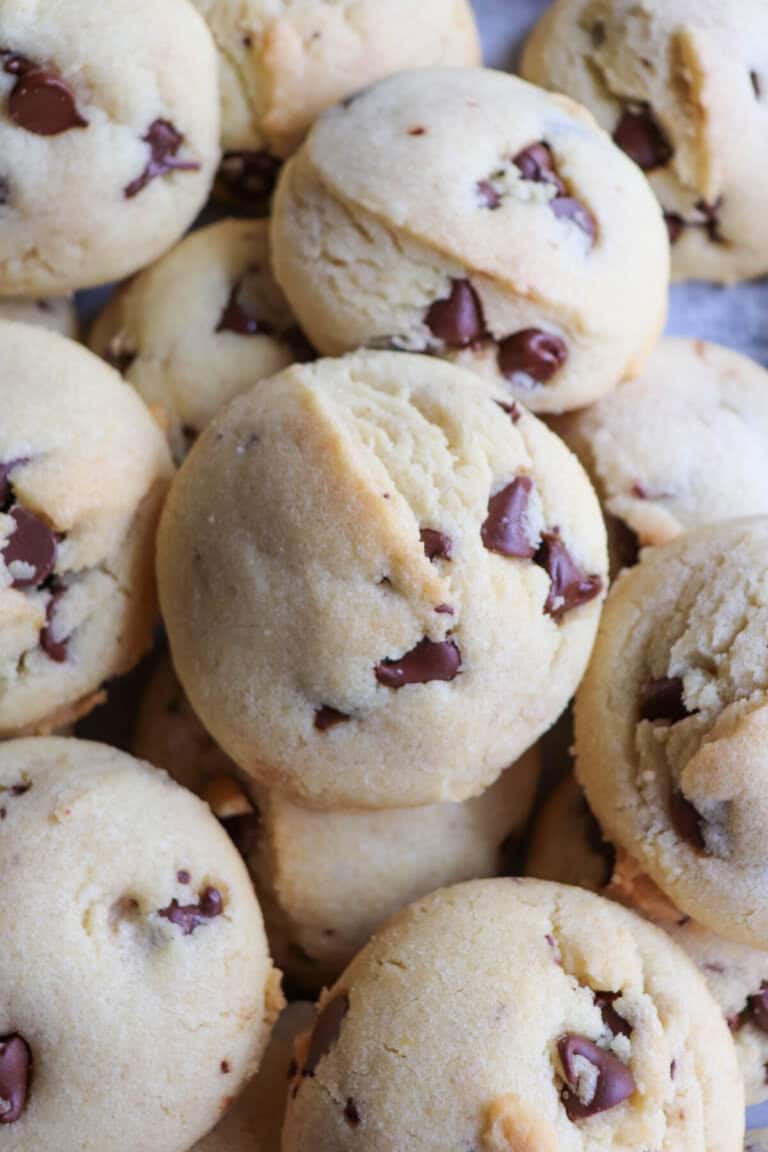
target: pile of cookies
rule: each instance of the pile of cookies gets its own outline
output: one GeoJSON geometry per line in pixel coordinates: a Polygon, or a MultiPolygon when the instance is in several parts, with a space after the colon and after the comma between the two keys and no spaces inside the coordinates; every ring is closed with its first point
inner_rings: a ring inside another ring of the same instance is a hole
{"type": "Polygon", "coordinates": [[[766,1147],[758,1131],[744,1139],[744,1105],[768,1097],[768,821],[764,767],[768,762],[768,375],[758,363],[701,340],[663,339],[671,278],[732,282],[768,274],[762,157],[768,124],[768,13],[763,0],[555,0],[530,36],[518,77],[484,68],[469,0],[107,0],[99,4],[4,0],[0,7],[0,993],[0,1149],[9,1152],[732,1152],[766,1147]],[[128,750],[82,738],[119,678],[142,663],[140,707],[128,750]],[[120,280],[83,334],[74,293],[120,280]],[[566,723],[575,696],[572,766],[566,723]]]}

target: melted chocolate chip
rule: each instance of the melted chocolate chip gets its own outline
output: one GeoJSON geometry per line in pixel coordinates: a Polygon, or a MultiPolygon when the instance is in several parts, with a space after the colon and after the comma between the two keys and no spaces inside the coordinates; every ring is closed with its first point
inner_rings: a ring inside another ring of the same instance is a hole
{"type": "Polygon", "coordinates": [[[502,201],[501,196],[496,188],[490,180],[482,180],[477,182],[476,188],[479,201],[482,206],[492,211],[498,209],[501,205],[502,201]]]}
{"type": "Polygon", "coordinates": [[[550,184],[556,188],[558,196],[563,196],[566,191],[566,186],[558,174],[553,155],[549,146],[542,141],[531,145],[522,150],[513,158],[513,162],[521,173],[523,179],[530,182],[550,184]]]}
{"type": "Polygon", "coordinates": [[[617,1012],[614,1006],[615,1001],[621,997],[621,993],[614,993],[598,991],[594,993],[595,1003],[599,1009],[606,1028],[615,1036],[621,1035],[629,1038],[634,1030],[627,1020],[617,1012]]]}
{"type": "Polygon", "coordinates": [[[18,77],[9,97],[8,108],[10,117],[18,126],[31,133],[43,136],[54,136],[75,128],[86,128],[88,122],[79,114],[73,91],[63,79],[54,73],[38,67],[22,57],[12,55],[5,60],[4,70],[18,77]]]}
{"type": "Polygon", "coordinates": [[[569,220],[588,236],[593,244],[597,234],[597,226],[595,218],[587,207],[578,199],[571,197],[558,197],[550,202],[550,208],[557,218],[569,220]]]}
{"type": "Polygon", "coordinates": [[[15,528],[0,549],[3,555],[4,561],[12,576],[12,587],[21,590],[40,586],[52,573],[56,563],[57,553],[57,537],[51,528],[40,519],[19,505],[12,508],[9,514],[14,522],[15,528]]]}
{"type": "Polygon", "coordinates": [[[159,911],[157,915],[180,927],[185,936],[191,935],[201,924],[222,914],[223,910],[223,900],[219,890],[213,887],[208,887],[203,892],[198,903],[183,906],[174,898],[168,907],[159,911]]]}
{"type": "Polygon", "coordinates": [[[531,541],[529,534],[528,510],[534,482],[528,476],[519,476],[503,489],[490,498],[487,517],[481,528],[481,538],[486,549],[507,557],[531,559],[537,551],[537,545],[531,541]]]}
{"type": "Polygon", "coordinates": [[[650,171],[667,165],[673,154],[673,149],[664,131],[656,119],[650,105],[645,105],[625,110],[614,133],[614,142],[644,171],[650,171]]]}
{"type": "Polygon", "coordinates": [[[344,1110],[344,1118],[351,1127],[358,1127],[361,1121],[360,1113],[357,1105],[353,1098],[349,1097],[347,1100],[344,1110]]]}
{"type": "Polygon", "coordinates": [[[228,1075],[231,1071],[231,1066],[228,1060],[222,1060],[220,1063],[220,1072],[224,1075],[228,1075]]]}
{"type": "Polygon", "coordinates": [[[259,202],[272,194],[283,162],[265,151],[231,151],[224,154],[218,173],[219,179],[229,193],[238,200],[259,202]]]}
{"type": "Polygon", "coordinates": [[[4,511],[8,510],[12,501],[13,489],[10,474],[17,467],[28,462],[28,458],[19,458],[5,463],[0,463],[0,509],[4,511]]]}
{"type": "Polygon", "coordinates": [[[436,339],[440,341],[448,348],[464,348],[485,338],[486,334],[485,322],[481,302],[474,288],[468,280],[452,280],[449,298],[436,301],[430,307],[425,317],[425,323],[436,339]]]}
{"type": "Polygon", "coordinates": [[[124,197],[132,198],[139,194],[152,180],[173,171],[197,171],[202,166],[197,162],[177,159],[177,154],[184,141],[184,137],[171,122],[163,119],[156,119],[150,126],[147,133],[142,139],[150,147],[150,158],[142,174],[124,188],[124,197]]]}
{"type": "Polygon", "coordinates": [[[275,331],[273,327],[247,311],[237,299],[242,285],[242,280],[233,286],[216,328],[215,333],[228,332],[247,336],[259,334],[270,335],[275,331]]]}
{"type": "Polygon", "coordinates": [[[568,1033],[558,1041],[558,1050],[567,1087],[563,1094],[563,1103],[569,1119],[576,1122],[614,1108],[633,1095],[636,1090],[636,1084],[630,1069],[611,1052],[600,1048],[586,1037],[568,1033]],[[597,1070],[597,1078],[592,1097],[587,1103],[581,1099],[578,1092],[580,1079],[577,1062],[579,1058],[588,1062],[597,1070]]]}
{"type": "Polygon", "coordinates": [[[0,1125],[9,1125],[19,1120],[25,1109],[29,1093],[32,1065],[32,1059],[29,1047],[23,1038],[17,1034],[0,1037],[0,1125]]]}
{"type": "Polygon", "coordinates": [[[674,829],[678,836],[697,852],[705,852],[706,846],[703,831],[703,818],[696,808],[681,791],[675,790],[670,794],[669,808],[670,820],[674,829]]]}
{"type": "Polygon", "coordinates": [[[449,536],[435,529],[425,528],[420,531],[420,539],[427,557],[431,561],[439,558],[449,560],[453,557],[453,542],[449,536]]]}
{"type": "Polygon", "coordinates": [[[601,594],[603,587],[603,580],[597,575],[588,575],[573,559],[561,537],[558,529],[542,534],[542,541],[535,557],[535,562],[546,570],[550,578],[551,583],[544,609],[556,622],[560,622],[566,613],[589,602],[601,594]]]}
{"type": "Polygon", "coordinates": [[[322,732],[349,721],[350,716],[330,706],[325,705],[315,711],[314,722],[314,726],[318,731],[322,732]]]}
{"type": "Polygon", "coordinates": [[[40,633],[39,641],[41,647],[53,662],[63,663],[67,661],[69,637],[59,640],[54,638],[54,619],[58,605],[66,593],[64,589],[57,589],[52,592],[46,608],[46,623],[40,633]]]}
{"type": "Polygon", "coordinates": [[[242,857],[247,860],[254,852],[258,843],[260,828],[260,817],[258,810],[234,816],[224,818],[221,822],[242,857]]]}
{"type": "Polygon", "coordinates": [[[437,642],[424,638],[418,645],[399,660],[385,660],[375,666],[375,674],[379,683],[390,688],[399,689],[407,685],[426,684],[435,681],[451,682],[458,674],[461,667],[461,653],[455,641],[449,640],[437,642]]]}
{"type": "Polygon", "coordinates": [[[748,1018],[752,1024],[764,1033],[768,1033],[768,982],[763,982],[759,992],[750,996],[747,1003],[748,1018]]]}
{"type": "Polygon", "coordinates": [[[664,213],[664,219],[668,233],[670,244],[675,245],[682,235],[686,228],[686,222],[683,217],[675,213],[664,213]]]}
{"type": "Polygon", "coordinates": [[[538,384],[546,384],[566,363],[568,356],[567,346],[559,336],[534,328],[528,328],[512,334],[501,341],[498,348],[498,363],[500,371],[505,378],[520,384],[518,377],[522,376],[538,384]]]}
{"type": "Polygon", "coordinates": [[[191,878],[190,873],[186,870],[179,870],[177,873],[177,882],[182,885],[189,885],[191,878]]]}
{"type": "Polygon", "coordinates": [[[691,715],[684,702],[684,685],[682,679],[666,677],[648,682],[642,689],[640,708],[640,719],[653,722],[663,720],[674,724],[691,715]]]}
{"type": "Polygon", "coordinates": [[[302,1076],[313,1076],[322,1058],[329,1053],[337,1042],[343,1021],[349,1010],[349,996],[345,993],[340,993],[328,1002],[320,1012],[312,1033],[307,1054],[302,1070],[302,1076]]]}

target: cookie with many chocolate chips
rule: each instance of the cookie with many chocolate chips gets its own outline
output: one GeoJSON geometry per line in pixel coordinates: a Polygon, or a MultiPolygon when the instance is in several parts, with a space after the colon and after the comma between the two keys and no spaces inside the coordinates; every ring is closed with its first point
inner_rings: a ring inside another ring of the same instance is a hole
{"type": "Polygon", "coordinates": [[[54,1152],[91,1146],[103,1152],[132,1152],[150,1142],[156,1152],[184,1152],[211,1129],[257,1067],[281,1003],[278,975],[271,966],[259,907],[241,858],[205,805],[158,770],[103,745],[67,739],[25,739],[0,744],[0,798],[6,813],[0,824],[0,864],[4,893],[0,914],[0,987],[0,1142],[11,1152],[54,1152]],[[164,913],[170,907],[187,908],[197,906],[196,927],[164,913]]]}
{"type": "Polygon", "coordinates": [[[209,426],[179,473],[162,520],[158,560],[161,596],[175,666],[194,709],[225,752],[257,783],[286,792],[298,803],[317,808],[396,808],[464,800],[483,791],[556,720],[581,677],[595,634],[606,577],[605,535],[597,503],[580,465],[553,434],[521,407],[512,417],[501,403],[503,391],[439,359],[378,352],[290,368],[233,401],[209,426]],[[496,498],[519,478],[523,482],[515,501],[496,498]]]}
{"type": "Polygon", "coordinates": [[[90,333],[89,347],[118,368],[160,418],[167,431],[174,456],[179,463],[221,405],[296,360],[312,357],[270,269],[268,234],[266,221],[225,220],[191,234],[156,264],[138,275],[110,299],[90,333]]]}
{"type": "Polygon", "coordinates": [[[78,320],[73,297],[46,298],[42,299],[0,298],[0,320],[15,321],[52,330],[71,338],[76,338],[78,329],[78,320]]]}
{"type": "Polygon", "coordinates": [[[768,950],[768,915],[764,895],[766,865],[764,778],[768,756],[768,652],[765,641],[768,611],[768,517],[753,517],[696,529],[663,547],[645,551],[639,565],[623,574],[610,596],[591,663],[576,697],[577,776],[608,839],[626,851],[682,911],[724,937],[768,950]]]}
{"type": "Polygon", "coordinates": [[[521,71],[528,80],[567,95],[588,107],[621,149],[647,174],[664,212],[672,246],[672,267],[675,278],[730,282],[764,275],[768,270],[768,229],[763,208],[768,190],[764,143],[768,124],[768,10],[761,0],[556,0],[545,13],[526,46],[521,71]]]}
{"type": "Polygon", "coordinates": [[[694,966],[660,931],[624,908],[577,889],[537,881],[485,880],[444,889],[412,905],[381,930],[324,997],[314,1032],[297,1046],[298,1064],[283,1131],[283,1152],[376,1152],[389,1148],[442,1152],[448,1147],[493,1152],[509,1149],[582,1150],[741,1152],[744,1128],[743,1096],[734,1049],[725,1021],[694,966]]]}
{"type": "Polygon", "coordinates": [[[142,402],[114,371],[78,345],[56,334],[26,325],[2,322],[0,326],[0,392],[3,408],[0,424],[0,736],[47,730],[71,722],[91,709],[105,680],[129,670],[150,645],[157,611],[153,569],[156,522],[173,469],[163,436],[142,402]]]}
{"type": "Polygon", "coordinates": [[[401,74],[378,83],[347,106],[338,106],[317,122],[304,145],[284,170],[275,200],[272,236],[276,276],[311,341],[325,354],[337,355],[362,346],[423,352],[448,358],[501,385],[510,400],[519,399],[535,412],[556,413],[588,405],[640,370],[660,335],[666,313],[669,272],[668,243],[659,210],[644,178],[580,106],[501,73],[477,69],[435,69],[401,74]],[[399,174],[395,194],[391,173],[399,174]]]}
{"type": "Polygon", "coordinates": [[[167,0],[159,7],[150,0],[113,0],[108,4],[42,2],[31,8],[20,0],[6,0],[0,14],[0,295],[38,297],[61,294],[124,277],[158,257],[184,233],[206,201],[219,158],[219,118],[216,55],[207,27],[188,0],[167,0]]]}

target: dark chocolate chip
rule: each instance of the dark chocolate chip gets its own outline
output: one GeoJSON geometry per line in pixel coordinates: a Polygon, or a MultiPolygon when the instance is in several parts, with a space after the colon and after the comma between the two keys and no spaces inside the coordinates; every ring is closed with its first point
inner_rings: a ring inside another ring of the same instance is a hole
{"type": "Polygon", "coordinates": [[[665,213],[664,218],[668,233],[670,244],[675,245],[681,237],[687,226],[684,218],[676,213],[665,213]]]}
{"type": "Polygon", "coordinates": [[[308,1051],[302,1070],[302,1076],[313,1076],[322,1058],[329,1053],[337,1042],[343,1021],[349,1010],[349,996],[345,993],[340,993],[328,1002],[321,1011],[317,1019],[310,1039],[308,1051]]]}
{"type": "Polygon", "coordinates": [[[8,513],[15,523],[15,529],[3,544],[1,549],[6,566],[11,571],[13,589],[27,589],[40,586],[53,572],[57,556],[57,537],[53,530],[39,518],[22,507],[17,505],[8,513]],[[14,575],[12,569],[14,564],[22,564],[31,569],[14,575]]]}
{"type": "Polygon", "coordinates": [[[705,852],[706,846],[703,831],[704,819],[691,802],[680,790],[673,790],[670,796],[669,807],[670,819],[673,827],[678,836],[697,852],[705,852]]]}
{"type": "Polygon", "coordinates": [[[522,413],[520,408],[516,402],[506,403],[496,400],[498,401],[494,401],[511,419],[514,424],[517,424],[521,418],[522,413]]]}
{"type": "Polygon", "coordinates": [[[249,336],[258,334],[272,335],[274,331],[273,326],[266,322],[260,320],[255,316],[247,311],[237,299],[242,285],[242,280],[233,286],[230,293],[215,330],[216,333],[227,332],[249,336]]]}
{"type": "Polygon", "coordinates": [[[173,171],[197,171],[202,166],[197,162],[177,159],[177,154],[185,138],[170,121],[163,119],[156,119],[150,126],[147,133],[142,139],[150,147],[150,158],[142,174],[124,189],[125,198],[132,198],[139,194],[152,180],[173,171]]]}
{"type": "Polygon", "coordinates": [[[754,70],[750,72],[750,79],[755,96],[759,100],[762,98],[763,90],[761,79],[759,74],[754,70]]]}
{"type": "Polygon", "coordinates": [[[186,870],[179,870],[177,873],[177,880],[179,884],[184,885],[189,885],[191,878],[190,873],[186,870]]]}
{"type": "Polygon", "coordinates": [[[682,679],[677,677],[665,677],[648,682],[642,689],[640,709],[640,719],[652,722],[662,720],[666,720],[674,724],[691,715],[684,702],[684,685],[682,679]]]}
{"type": "Polygon", "coordinates": [[[347,1100],[344,1110],[344,1118],[351,1127],[358,1127],[361,1121],[360,1113],[357,1105],[353,1098],[349,1097],[347,1100]]]}
{"type": "Polygon", "coordinates": [[[0,463],[0,510],[7,511],[12,501],[13,489],[10,474],[17,467],[28,462],[28,458],[20,458],[4,463],[0,463]]]}
{"type": "Polygon", "coordinates": [[[406,685],[425,684],[435,681],[451,682],[458,674],[461,667],[461,653],[454,640],[435,642],[425,637],[418,645],[399,660],[384,660],[375,667],[376,679],[384,686],[398,690],[406,685]]]}
{"type": "Polygon", "coordinates": [[[513,158],[513,162],[521,173],[524,180],[536,183],[547,183],[556,188],[558,196],[563,196],[567,188],[558,173],[552,152],[549,146],[542,141],[531,145],[522,150],[513,158]]]}
{"type": "Polygon", "coordinates": [[[484,207],[492,211],[497,209],[501,206],[502,200],[498,191],[491,181],[487,180],[482,180],[477,182],[476,188],[480,204],[484,207]]]}
{"type": "Polygon", "coordinates": [[[486,328],[481,301],[469,280],[452,280],[450,294],[446,299],[438,300],[431,305],[425,317],[425,323],[436,339],[440,341],[448,348],[464,348],[485,338],[486,328]]]}
{"type": "Polygon", "coordinates": [[[665,166],[673,156],[673,149],[663,129],[656,119],[651,106],[646,104],[641,106],[627,109],[623,112],[613,137],[615,143],[644,171],[650,171],[665,166]]]}
{"type": "Polygon", "coordinates": [[[168,907],[157,912],[159,916],[180,927],[185,936],[191,935],[197,927],[206,922],[221,915],[223,911],[223,900],[219,890],[213,887],[207,887],[203,892],[198,903],[183,906],[174,898],[168,907]]]}
{"type": "Polygon", "coordinates": [[[570,1121],[580,1121],[616,1107],[636,1092],[636,1083],[630,1070],[614,1053],[600,1048],[588,1038],[574,1034],[567,1034],[558,1041],[558,1050],[567,1087],[563,1094],[563,1103],[570,1121]],[[578,1094],[580,1076],[576,1061],[580,1058],[587,1061],[596,1069],[598,1074],[592,1097],[588,1102],[583,1101],[578,1094]]]}
{"type": "Polygon", "coordinates": [[[568,356],[568,348],[560,336],[534,328],[528,328],[512,334],[501,341],[498,348],[498,363],[500,371],[506,379],[519,383],[518,377],[523,376],[538,384],[546,384],[566,363],[568,356]]]}
{"type": "Polygon", "coordinates": [[[763,982],[759,992],[750,996],[747,1003],[747,1009],[750,1022],[762,1032],[768,1033],[768,982],[763,982]]]}
{"type": "Polygon", "coordinates": [[[487,517],[481,528],[481,538],[486,549],[507,557],[531,559],[537,551],[537,544],[531,541],[529,532],[528,515],[529,504],[534,485],[529,476],[520,476],[489,499],[487,517]]]}
{"type": "Polygon", "coordinates": [[[443,603],[436,606],[434,610],[437,614],[443,614],[453,616],[455,613],[453,608],[451,605],[443,603]]]}
{"type": "MultiPolygon", "coordinates": [[[[17,72],[18,78],[10,94],[8,106],[9,115],[18,126],[32,133],[43,136],[54,136],[75,128],[86,128],[88,122],[79,114],[73,91],[62,78],[41,68],[23,68],[17,72]]],[[[11,71],[8,60],[5,65],[5,71],[11,71]]]]}
{"type": "Polygon", "coordinates": [[[427,129],[422,126],[412,126],[408,131],[408,135],[414,137],[421,137],[427,134],[427,129]]]}
{"type": "Polygon", "coordinates": [[[19,797],[27,794],[32,789],[32,784],[28,782],[25,782],[11,786],[7,791],[11,797],[19,797]]]}
{"type": "Polygon", "coordinates": [[[238,200],[260,202],[271,195],[275,187],[282,164],[281,160],[263,151],[231,151],[224,154],[218,173],[219,180],[229,193],[238,200]]]}
{"type": "Polygon", "coordinates": [[[435,529],[425,528],[420,531],[420,539],[426,555],[429,560],[440,559],[450,560],[453,555],[453,542],[449,536],[435,529]]]}
{"type": "Polygon", "coordinates": [[[597,226],[595,218],[587,207],[577,198],[561,196],[550,201],[550,208],[557,218],[569,220],[582,230],[588,237],[593,244],[597,234],[597,226]]]}
{"type": "Polygon", "coordinates": [[[18,1033],[0,1038],[0,1125],[12,1124],[19,1120],[25,1109],[29,1093],[32,1065],[31,1052],[25,1040],[18,1033]]]}
{"type": "Polygon", "coordinates": [[[46,623],[40,633],[39,641],[41,647],[53,662],[60,663],[67,662],[69,637],[59,640],[55,639],[53,632],[54,620],[57,608],[66,593],[66,589],[55,589],[51,594],[46,609],[46,623]]]}
{"type": "Polygon", "coordinates": [[[229,817],[223,819],[222,824],[242,857],[248,859],[254,852],[258,843],[260,828],[260,817],[258,810],[229,817]]]}
{"type": "Polygon", "coordinates": [[[603,589],[603,581],[599,575],[587,575],[571,556],[557,529],[542,534],[542,541],[535,558],[535,562],[546,570],[550,578],[551,583],[544,609],[556,622],[560,622],[566,613],[589,602],[599,596],[603,589]]]}
{"type": "Polygon", "coordinates": [[[614,1006],[615,1001],[621,997],[621,993],[598,991],[594,993],[595,1003],[599,1009],[606,1028],[615,1036],[621,1035],[628,1038],[632,1036],[633,1029],[629,1022],[617,1012],[614,1006]]]}
{"type": "Polygon", "coordinates": [[[325,705],[315,711],[314,720],[314,726],[319,732],[324,732],[332,728],[349,721],[350,716],[330,706],[325,705]]]}
{"type": "Polygon", "coordinates": [[[228,1075],[231,1071],[231,1066],[228,1060],[222,1060],[220,1064],[220,1072],[224,1075],[228,1075]]]}

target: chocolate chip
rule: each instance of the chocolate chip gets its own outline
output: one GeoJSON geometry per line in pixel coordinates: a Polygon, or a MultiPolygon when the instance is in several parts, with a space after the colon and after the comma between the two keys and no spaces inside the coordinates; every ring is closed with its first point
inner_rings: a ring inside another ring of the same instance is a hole
{"type": "Polygon", "coordinates": [[[566,191],[566,186],[558,174],[552,151],[545,142],[537,142],[520,151],[513,159],[513,163],[519,170],[524,180],[536,183],[547,183],[556,188],[558,196],[563,196],[566,191]]]}
{"type": "Polygon", "coordinates": [[[150,126],[147,133],[142,139],[150,147],[150,158],[142,174],[124,189],[124,197],[132,198],[139,194],[152,180],[173,171],[198,171],[201,166],[197,161],[186,161],[177,159],[177,154],[185,138],[169,120],[157,119],[150,126]]]}
{"type": "Polygon", "coordinates": [[[321,1011],[317,1019],[310,1039],[308,1051],[302,1070],[302,1076],[313,1076],[322,1058],[329,1053],[337,1042],[343,1021],[349,1010],[349,996],[345,993],[340,993],[328,1002],[321,1011]]]}
{"type": "Polygon", "coordinates": [[[232,288],[215,330],[216,333],[231,332],[240,335],[272,335],[274,331],[273,327],[250,313],[240,304],[238,297],[243,281],[236,283],[232,288]]]}
{"type": "Polygon", "coordinates": [[[586,1119],[617,1106],[633,1095],[636,1090],[636,1084],[630,1069],[613,1053],[600,1048],[588,1038],[574,1034],[567,1034],[558,1041],[558,1050],[567,1087],[563,1094],[563,1103],[569,1119],[574,1122],[586,1119]],[[587,1101],[583,1100],[579,1093],[581,1077],[577,1063],[579,1059],[587,1061],[597,1070],[597,1079],[591,1099],[587,1101]]]}
{"type": "Polygon", "coordinates": [[[684,685],[681,678],[665,677],[648,682],[642,689],[640,708],[640,719],[653,722],[665,719],[674,724],[691,715],[684,702],[684,685]]]}
{"type": "Polygon", "coordinates": [[[330,706],[325,705],[315,711],[314,722],[314,726],[318,731],[322,732],[349,721],[350,716],[330,706]]]}
{"type": "Polygon", "coordinates": [[[9,514],[16,527],[0,549],[7,567],[12,577],[12,587],[21,590],[40,586],[52,573],[56,563],[57,553],[57,537],[51,528],[40,519],[19,505],[12,508],[9,514]]]}
{"type": "Polygon", "coordinates": [[[498,191],[491,181],[487,180],[482,180],[477,182],[476,188],[479,201],[482,206],[492,211],[497,209],[501,206],[502,200],[498,191]]]}
{"type": "Polygon", "coordinates": [[[220,1072],[224,1075],[228,1075],[231,1071],[231,1066],[228,1060],[222,1060],[220,1064],[220,1072]]]}
{"type": "Polygon", "coordinates": [[[551,201],[549,206],[556,217],[571,221],[585,233],[593,244],[597,234],[597,226],[595,218],[586,206],[578,199],[571,197],[557,197],[551,201]]]}
{"type": "Polygon", "coordinates": [[[28,782],[25,782],[11,786],[8,790],[9,796],[17,798],[27,794],[32,789],[32,784],[28,782]]]}
{"type": "Polygon", "coordinates": [[[59,604],[66,593],[66,589],[57,589],[52,592],[46,608],[46,623],[40,633],[39,641],[41,647],[53,662],[62,663],[67,661],[69,637],[60,640],[54,639],[54,618],[59,604]]]}
{"type": "Polygon", "coordinates": [[[621,997],[621,993],[599,991],[594,993],[595,1003],[599,1009],[606,1028],[615,1036],[621,1035],[629,1038],[634,1030],[627,1020],[617,1012],[614,1006],[615,1001],[621,997]]]}
{"type": "Polygon", "coordinates": [[[768,1033],[768,982],[763,982],[758,993],[749,996],[747,1004],[747,1010],[750,1022],[762,1032],[768,1033]]]}
{"type": "Polygon", "coordinates": [[[436,529],[425,528],[420,531],[420,539],[427,557],[431,561],[439,558],[449,560],[453,558],[453,543],[450,537],[436,529]]]}
{"type": "Polygon", "coordinates": [[[674,151],[664,131],[656,119],[650,105],[645,104],[638,107],[626,109],[623,113],[613,136],[614,142],[644,171],[650,171],[665,166],[671,159],[674,151]]]}
{"type": "Polygon", "coordinates": [[[247,860],[254,852],[258,844],[261,820],[258,811],[254,811],[224,818],[222,824],[242,857],[247,860]]]}
{"type": "Polygon", "coordinates": [[[759,74],[754,70],[750,72],[750,79],[755,96],[759,100],[762,98],[763,90],[761,79],[759,74]]]}
{"type": "Polygon", "coordinates": [[[451,280],[450,296],[432,304],[426,314],[425,323],[436,339],[440,341],[448,348],[464,348],[485,338],[486,330],[482,304],[474,288],[468,280],[451,280]]]}
{"type": "Polygon", "coordinates": [[[664,218],[668,233],[670,244],[675,245],[682,235],[686,228],[686,222],[683,217],[676,213],[665,213],[664,218]]]}
{"type": "Polygon", "coordinates": [[[498,401],[494,401],[511,419],[514,424],[517,424],[521,418],[522,414],[520,407],[516,402],[506,403],[496,400],[498,401]]]}
{"type": "Polygon", "coordinates": [[[436,606],[434,610],[437,614],[443,614],[453,616],[455,613],[453,608],[451,605],[443,603],[436,606]]]}
{"type": "Polygon", "coordinates": [[[670,796],[669,807],[670,820],[677,835],[691,847],[698,852],[705,852],[706,846],[703,831],[703,818],[691,801],[679,790],[673,790],[670,796]]]}
{"type": "Polygon", "coordinates": [[[422,126],[413,126],[408,131],[408,135],[414,137],[419,137],[423,136],[427,134],[427,129],[422,126]]]}
{"type": "Polygon", "coordinates": [[[244,151],[225,152],[218,173],[220,181],[233,196],[240,200],[258,202],[271,195],[275,187],[282,164],[281,160],[263,151],[244,151]]]}
{"type": "Polygon", "coordinates": [[[5,463],[0,463],[0,510],[7,511],[12,501],[13,489],[10,474],[15,468],[28,462],[28,458],[19,458],[5,463]]]}
{"type": "Polygon", "coordinates": [[[526,384],[530,381],[540,384],[545,384],[561,369],[568,359],[568,350],[566,344],[559,336],[533,327],[515,332],[501,341],[498,348],[498,363],[500,371],[505,378],[516,383],[526,384]],[[527,378],[523,381],[518,380],[520,376],[527,378]]]}
{"type": "Polygon", "coordinates": [[[10,94],[8,106],[9,115],[18,126],[34,134],[45,136],[54,136],[75,128],[86,128],[88,122],[79,114],[73,91],[63,79],[51,72],[32,66],[21,57],[10,57],[3,66],[7,72],[15,72],[18,78],[10,94]]]}
{"type": "Polygon", "coordinates": [[[344,1118],[351,1127],[358,1127],[361,1121],[359,1110],[354,1099],[350,1097],[347,1100],[344,1110],[344,1118]]]}
{"type": "Polygon", "coordinates": [[[530,477],[520,476],[489,499],[487,517],[481,528],[481,538],[486,549],[504,556],[518,558],[532,558],[537,550],[537,545],[531,541],[529,533],[528,514],[530,498],[534,485],[530,477]]]}
{"type": "Polygon", "coordinates": [[[198,927],[206,921],[220,916],[223,911],[223,900],[219,891],[213,887],[208,887],[203,892],[198,903],[181,906],[175,898],[167,908],[158,911],[159,916],[182,928],[183,935],[187,936],[192,934],[198,927]]]}
{"type": "Polygon", "coordinates": [[[586,574],[580,566],[574,561],[561,537],[558,529],[542,534],[542,541],[535,557],[535,562],[546,570],[550,578],[551,583],[544,609],[556,622],[560,622],[566,613],[598,597],[603,590],[603,582],[600,576],[586,574]]]}
{"type": "Polygon", "coordinates": [[[5,1037],[0,1037],[0,1125],[8,1125],[17,1122],[25,1110],[29,1093],[32,1065],[32,1059],[29,1047],[23,1038],[16,1033],[5,1037]]]}
{"type": "Polygon", "coordinates": [[[418,645],[399,660],[384,660],[375,667],[375,674],[379,683],[390,688],[399,689],[407,685],[426,684],[435,681],[451,682],[458,674],[461,666],[461,653],[454,640],[435,642],[425,637],[418,645]]]}
{"type": "Polygon", "coordinates": [[[177,880],[179,884],[184,885],[189,885],[191,878],[190,873],[186,870],[181,870],[177,872],[177,880]]]}

